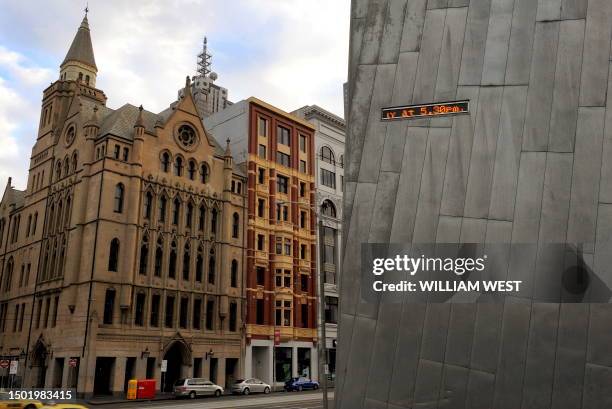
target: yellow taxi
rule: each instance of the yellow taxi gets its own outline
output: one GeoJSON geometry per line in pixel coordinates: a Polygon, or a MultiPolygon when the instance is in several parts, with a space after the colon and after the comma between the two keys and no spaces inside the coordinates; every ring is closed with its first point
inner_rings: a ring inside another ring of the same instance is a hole
{"type": "Polygon", "coordinates": [[[41,409],[88,409],[87,407],[79,404],[71,403],[62,403],[50,404],[48,403],[41,407],[41,409]]]}
{"type": "Polygon", "coordinates": [[[10,399],[10,394],[7,392],[0,392],[0,409],[39,409],[43,407],[43,403],[39,401],[35,400],[23,400],[10,399]]]}

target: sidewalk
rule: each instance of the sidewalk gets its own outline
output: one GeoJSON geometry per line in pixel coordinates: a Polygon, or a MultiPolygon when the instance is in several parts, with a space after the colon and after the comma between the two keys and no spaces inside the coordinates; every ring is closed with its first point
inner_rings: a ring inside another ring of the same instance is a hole
{"type": "Polygon", "coordinates": [[[91,399],[81,400],[85,403],[91,405],[99,405],[112,404],[123,403],[146,402],[153,401],[174,400],[176,396],[172,393],[164,393],[162,394],[158,394],[152,399],[137,399],[129,400],[124,397],[126,396],[102,396],[90,398],[91,399]]]}

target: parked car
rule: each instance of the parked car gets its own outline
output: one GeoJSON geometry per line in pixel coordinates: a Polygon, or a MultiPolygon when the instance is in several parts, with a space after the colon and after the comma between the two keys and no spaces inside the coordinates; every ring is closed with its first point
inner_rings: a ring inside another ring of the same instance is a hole
{"type": "Polygon", "coordinates": [[[315,390],[319,388],[319,383],[307,378],[302,377],[298,378],[292,378],[285,382],[284,390],[289,391],[300,391],[304,390],[311,389],[315,390]]]}
{"type": "Polygon", "coordinates": [[[222,395],[224,391],[222,387],[204,378],[186,378],[177,380],[174,385],[174,393],[176,398],[188,397],[192,399],[196,398],[198,396],[213,395],[217,397],[222,395]]]}
{"type": "Polygon", "coordinates": [[[46,406],[41,407],[41,409],[88,409],[87,407],[79,404],[69,403],[47,403],[46,406]]]}
{"type": "Polygon", "coordinates": [[[262,393],[267,394],[271,392],[271,388],[269,384],[267,384],[260,380],[255,378],[248,379],[236,379],[231,388],[231,392],[234,394],[239,394],[248,395],[251,393],[262,393]]]}

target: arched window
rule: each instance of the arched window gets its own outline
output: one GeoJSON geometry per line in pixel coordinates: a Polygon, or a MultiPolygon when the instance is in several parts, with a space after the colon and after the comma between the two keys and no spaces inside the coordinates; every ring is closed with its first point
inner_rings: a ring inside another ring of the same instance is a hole
{"type": "Polygon", "coordinates": [[[79,72],[78,77],[78,81],[81,82],[82,82],[83,78],[83,73],[81,72],[79,72]]]}
{"type": "Polygon", "coordinates": [[[215,209],[213,208],[211,216],[211,232],[212,234],[216,234],[217,230],[217,217],[218,213],[217,209],[215,209]]]}
{"type": "Polygon", "coordinates": [[[56,180],[60,180],[61,179],[61,175],[62,167],[61,162],[59,159],[56,164],[56,180]]]}
{"type": "Polygon", "coordinates": [[[202,163],[200,167],[200,179],[201,183],[208,183],[209,178],[209,174],[210,174],[208,166],[206,163],[202,163]]]}
{"type": "Polygon", "coordinates": [[[158,221],[161,223],[165,222],[166,218],[167,198],[163,195],[162,195],[159,200],[158,207],[158,221]]]}
{"type": "Polygon", "coordinates": [[[175,241],[172,241],[171,246],[169,261],[168,276],[173,279],[176,278],[176,273],[177,251],[177,245],[175,241]]]}
{"type": "Polygon", "coordinates": [[[43,260],[41,266],[41,277],[39,281],[44,281],[46,278],[47,267],[48,263],[49,247],[49,243],[47,242],[45,249],[43,253],[43,260]]]}
{"type": "Polygon", "coordinates": [[[122,183],[118,183],[115,188],[114,207],[114,212],[118,213],[122,213],[124,200],[124,186],[122,183]]]}
{"type": "Polygon", "coordinates": [[[60,248],[59,251],[58,267],[56,276],[63,276],[64,267],[64,263],[66,247],[66,236],[62,237],[60,248]]]}
{"type": "Polygon", "coordinates": [[[190,256],[191,258],[190,247],[188,243],[185,245],[183,257],[183,267],[182,272],[183,280],[187,281],[189,280],[190,272],[190,256]]]}
{"type": "Polygon", "coordinates": [[[103,318],[103,323],[109,325],[113,323],[114,308],[115,298],[115,289],[107,289],[105,295],[104,311],[103,318]]]}
{"type": "Polygon", "coordinates": [[[203,277],[203,272],[204,268],[203,263],[203,250],[201,246],[199,246],[197,251],[196,262],[196,276],[195,278],[196,282],[201,282],[203,277]]]}
{"type": "Polygon", "coordinates": [[[238,287],[238,264],[237,260],[233,259],[231,265],[231,270],[230,283],[231,287],[238,287]]]}
{"type": "Polygon", "coordinates": [[[323,146],[321,149],[321,159],[325,162],[332,164],[336,164],[335,163],[334,155],[331,149],[327,146],[323,146]]]}
{"type": "Polygon", "coordinates": [[[90,81],[90,76],[88,75],[85,76],[85,81],[86,85],[89,85],[90,81]]]}
{"type": "Polygon", "coordinates": [[[108,271],[118,272],[118,263],[120,247],[120,243],[118,239],[114,238],[110,244],[109,256],[108,261],[108,271]]]}
{"type": "Polygon", "coordinates": [[[4,291],[6,292],[10,290],[12,278],[12,274],[14,269],[14,260],[11,256],[8,261],[7,263],[5,280],[4,285],[4,291]]]}
{"type": "MultiPolygon", "coordinates": [[[[34,235],[36,233],[37,223],[38,216],[38,212],[35,212],[33,222],[32,229],[32,233],[30,234],[34,235]]],[[[1,236],[0,238],[0,243],[1,241],[1,236]]]]}
{"type": "Polygon", "coordinates": [[[54,208],[55,210],[55,206],[53,203],[50,207],[49,214],[47,222],[48,222],[48,226],[47,227],[48,233],[52,233],[54,224],[54,219],[55,213],[54,208]]]}
{"type": "Polygon", "coordinates": [[[148,236],[146,235],[144,236],[143,237],[140,252],[139,272],[142,276],[147,274],[148,260],[149,249],[148,240],[148,236]]]}
{"type": "Polygon", "coordinates": [[[199,209],[199,214],[198,229],[201,231],[203,231],[205,227],[206,211],[206,207],[202,204],[199,209]]]}
{"type": "Polygon", "coordinates": [[[76,173],[78,161],[77,152],[74,152],[72,156],[72,172],[76,173]]]}
{"type": "Polygon", "coordinates": [[[161,160],[161,168],[163,172],[169,172],[171,157],[170,159],[170,155],[168,152],[164,152],[162,155],[161,160]]]}
{"type": "Polygon", "coordinates": [[[26,237],[28,237],[30,235],[32,219],[32,215],[31,214],[28,216],[28,220],[26,232],[26,237]]]}
{"type": "Polygon", "coordinates": [[[191,160],[188,163],[188,178],[191,180],[195,180],[197,168],[195,161],[191,160]]]}
{"type": "Polygon", "coordinates": [[[67,228],[69,227],[70,223],[71,200],[71,199],[69,196],[66,201],[66,207],[64,211],[64,227],[67,228]]]}
{"type": "Polygon", "coordinates": [[[179,199],[175,198],[173,202],[172,213],[172,223],[175,225],[179,225],[180,209],[181,204],[179,199]]]}
{"type": "Polygon", "coordinates": [[[144,219],[149,220],[150,220],[151,216],[152,208],[153,196],[151,192],[150,191],[145,194],[145,196],[143,206],[143,215],[144,219]]]}
{"type": "Polygon", "coordinates": [[[193,213],[194,207],[192,203],[190,201],[187,206],[186,221],[185,221],[187,229],[192,227],[193,213]]]}
{"type": "Polygon", "coordinates": [[[51,279],[55,277],[56,258],[57,254],[57,242],[56,242],[52,249],[51,256],[49,264],[49,271],[48,276],[47,278],[51,279]]]}
{"type": "Polygon", "coordinates": [[[68,157],[65,157],[64,162],[64,175],[65,177],[69,175],[70,173],[70,168],[69,161],[68,157]]]}
{"type": "Polygon", "coordinates": [[[174,165],[174,174],[177,176],[182,176],[183,172],[183,159],[179,156],[175,158],[174,165]]]}
{"type": "Polygon", "coordinates": [[[163,254],[163,241],[161,237],[157,239],[157,243],[155,255],[155,259],[154,274],[157,277],[161,277],[162,272],[163,254]]]}
{"type": "Polygon", "coordinates": [[[61,230],[62,224],[62,219],[63,221],[62,215],[63,205],[63,201],[60,200],[57,209],[57,215],[55,229],[56,232],[61,230]]]}
{"type": "Polygon", "coordinates": [[[321,213],[325,216],[336,218],[337,217],[336,208],[334,204],[329,200],[325,200],[322,205],[321,208],[321,213]]]}
{"type": "Polygon", "coordinates": [[[232,237],[234,238],[238,238],[239,236],[239,217],[238,213],[234,213],[233,216],[232,233],[232,237]]]}
{"type": "Polygon", "coordinates": [[[210,256],[209,263],[208,277],[208,281],[210,284],[214,284],[215,282],[215,258],[214,256],[210,256]]]}

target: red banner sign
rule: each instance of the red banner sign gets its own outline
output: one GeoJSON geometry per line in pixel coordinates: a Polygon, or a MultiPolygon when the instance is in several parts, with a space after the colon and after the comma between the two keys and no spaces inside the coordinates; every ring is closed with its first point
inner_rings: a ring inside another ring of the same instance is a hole
{"type": "Polygon", "coordinates": [[[280,333],[280,329],[275,329],[274,332],[274,345],[276,346],[280,345],[281,339],[280,333]]]}

